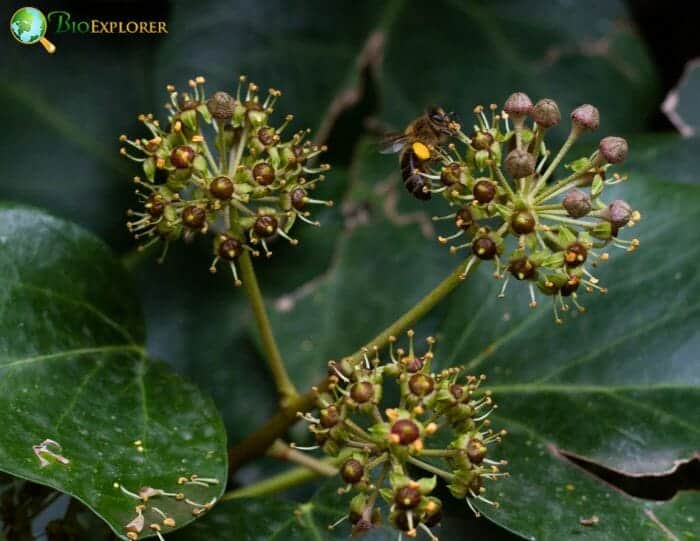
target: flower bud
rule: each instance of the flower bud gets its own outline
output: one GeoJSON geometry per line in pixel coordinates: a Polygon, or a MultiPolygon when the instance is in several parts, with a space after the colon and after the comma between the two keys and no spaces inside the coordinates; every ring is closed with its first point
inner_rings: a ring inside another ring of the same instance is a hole
{"type": "Polygon", "coordinates": [[[229,94],[222,91],[217,91],[207,102],[207,108],[213,118],[222,121],[231,119],[235,108],[235,99],[229,94]]]}
{"type": "Polygon", "coordinates": [[[394,493],[394,502],[399,509],[412,509],[418,506],[421,501],[422,496],[418,488],[408,485],[398,488],[394,493]]]}
{"type": "Polygon", "coordinates": [[[400,419],[393,423],[390,434],[398,436],[398,442],[402,445],[409,445],[419,438],[420,434],[420,431],[417,424],[413,421],[409,419],[400,419]]]}
{"type": "Polygon", "coordinates": [[[277,219],[273,216],[268,215],[258,216],[253,225],[253,230],[256,235],[260,237],[267,237],[271,236],[276,232],[278,224],[277,219]]]}
{"type": "Polygon", "coordinates": [[[507,156],[504,162],[504,167],[511,177],[517,179],[529,176],[535,171],[536,161],[533,155],[522,149],[513,149],[507,156]]]}
{"type": "Polygon", "coordinates": [[[618,137],[610,136],[602,139],[599,145],[599,151],[608,163],[613,164],[622,163],[626,158],[628,150],[628,143],[624,138],[618,137]]]}
{"type": "Polygon", "coordinates": [[[582,265],[586,261],[587,255],[587,250],[585,246],[579,242],[575,242],[567,247],[564,258],[566,265],[570,267],[574,267],[582,265]]]}
{"type": "Polygon", "coordinates": [[[560,287],[560,291],[561,295],[566,297],[570,296],[578,290],[580,284],[580,280],[578,276],[573,275],[569,277],[567,282],[560,287]]]}
{"type": "Polygon", "coordinates": [[[233,182],[227,177],[223,176],[220,176],[213,179],[209,187],[209,190],[213,197],[220,200],[229,200],[233,194],[234,190],[233,182]]]}
{"type": "Polygon", "coordinates": [[[535,218],[531,212],[527,211],[519,211],[514,213],[511,219],[511,226],[514,232],[519,235],[528,234],[534,231],[536,223],[535,218]]]}
{"type": "Polygon", "coordinates": [[[185,226],[194,229],[201,228],[205,224],[206,220],[206,212],[201,208],[193,205],[189,205],[184,208],[182,212],[182,220],[185,226]]]}
{"type": "Polygon", "coordinates": [[[473,195],[476,201],[482,204],[486,204],[491,202],[494,199],[496,192],[495,184],[490,180],[486,179],[483,179],[476,182],[473,188],[473,195]]]}
{"type": "Polygon", "coordinates": [[[270,164],[265,162],[262,162],[255,165],[253,169],[253,177],[255,181],[259,184],[263,186],[267,186],[273,183],[275,179],[275,170],[270,164]]]}
{"type": "Polygon", "coordinates": [[[480,237],[476,237],[472,243],[472,248],[474,255],[483,260],[492,260],[497,254],[497,247],[495,242],[489,236],[482,236],[480,237]]]}
{"type": "Polygon", "coordinates": [[[448,186],[459,182],[461,173],[461,167],[457,162],[453,162],[448,165],[442,168],[441,172],[440,179],[443,185],[448,186]]]}
{"type": "Polygon", "coordinates": [[[145,205],[145,210],[151,217],[156,218],[162,216],[165,210],[165,205],[163,202],[161,197],[157,195],[151,195],[148,199],[145,205]]]}
{"type": "Polygon", "coordinates": [[[469,207],[463,207],[457,211],[455,217],[455,224],[459,229],[467,230],[473,225],[474,221],[471,211],[469,207]]]}
{"type": "Polygon", "coordinates": [[[355,459],[351,458],[346,461],[340,468],[340,474],[344,481],[348,483],[354,484],[360,481],[364,475],[364,467],[361,462],[355,459]]]}
{"type": "Polygon", "coordinates": [[[493,137],[490,133],[482,131],[475,131],[470,137],[471,141],[471,145],[474,149],[479,150],[488,150],[495,139],[493,137]]]}
{"type": "Polygon", "coordinates": [[[218,248],[217,253],[222,259],[232,260],[239,256],[243,252],[242,244],[237,240],[230,237],[225,237],[220,243],[218,248]]]}
{"type": "Polygon", "coordinates": [[[184,145],[174,148],[170,155],[171,162],[176,169],[185,169],[190,167],[195,157],[195,151],[190,146],[184,145]]]}
{"type": "Polygon", "coordinates": [[[292,206],[297,210],[302,210],[306,205],[306,200],[307,194],[306,190],[300,187],[296,187],[291,193],[290,197],[292,206]]]}
{"type": "Polygon", "coordinates": [[[559,124],[561,118],[561,114],[557,104],[554,100],[545,97],[537,102],[532,109],[531,116],[538,126],[545,128],[550,128],[559,124]]]}
{"type": "Polygon", "coordinates": [[[409,388],[414,395],[421,397],[429,394],[433,391],[435,384],[433,378],[426,374],[420,373],[415,373],[409,380],[408,384],[409,388]]]}
{"type": "Polygon", "coordinates": [[[257,138],[260,143],[265,146],[272,145],[275,141],[275,130],[271,128],[267,127],[261,127],[257,133],[257,138]]]}
{"type": "Polygon", "coordinates": [[[536,268],[534,264],[526,257],[522,257],[511,262],[509,266],[509,270],[514,277],[519,280],[524,280],[533,278],[536,272],[536,268]]]}
{"type": "Polygon", "coordinates": [[[467,455],[469,459],[472,464],[481,464],[486,456],[487,452],[487,448],[482,441],[478,439],[472,438],[469,442],[467,446],[467,455]]]}
{"type": "Polygon", "coordinates": [[[592,203],[589,195],[581,190],[574,188],[569,191],[564,198],[562,204],[571,218],[579,218],[587,215],[592,210],[592,203]]]}
{"type": "Polygon", "coordinates": [[[338,409],[333,405],[328,407],[321,410],[319,416],[320,424],[325,428],[332,428],[333,426],[337,425],[340,420],[338,409]]]}
{"type": "Polygon", "coordinates": [[[609,220],[613,227],[617,229],[625,226],[631,218],[632,211],[630,205],[623,200],[614,200],[608,207],[608,212],[609,220]]]}
{"type": "Polygon", "coordinates": [[[587,130],[591,131],[597,129],[600,121],[598,109],[592,105],[588,104],[585,104],[578,107],[572,111],[571,116],[572,121],[575,126],[583,130],[587,130]]]}
{"type": "Polygon", "coordinates": [[[421,371],[425,363],[425,358],[416,356],[406,361],[406,370],[410,373],[415,373],[421,371]]]}
{"type": "Polygon", "coordinates": [[[515,122],[517,122],[531,112],[533,105],[531,100],[528,95],[522,92],[517,92],[510,95],[504,104],[503,109],[515,122]]]}
{"type": "Polygon", "coordinates": [[[354,384],[353,385],[350,390],[350,396],[356,403],[362,404],[371,401],[374,396],[374,387],[370,382],[366,381],[361,381],[354,384]]]}

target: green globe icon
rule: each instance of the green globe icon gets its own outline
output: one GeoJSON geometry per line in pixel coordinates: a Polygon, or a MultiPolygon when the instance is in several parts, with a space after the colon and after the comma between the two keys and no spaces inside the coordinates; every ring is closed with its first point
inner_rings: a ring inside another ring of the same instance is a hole
{"type": "Polygon", "coordinates": [[[40,42],[50,54],[55,51],[55,46],[44,37],[47,30],[47,22],[43,13],[39,10],[33,7],[24,7],[17,10],[12,16],[10,20],[10,27],[12,35],[22,44],[29,45],[40,42]]]}

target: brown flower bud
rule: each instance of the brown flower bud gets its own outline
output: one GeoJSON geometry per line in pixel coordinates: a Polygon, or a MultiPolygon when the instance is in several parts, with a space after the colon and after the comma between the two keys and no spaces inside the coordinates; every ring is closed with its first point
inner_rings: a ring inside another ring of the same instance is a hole
{"type": "Polygon", "coordinates": [[[297,210],[302,210],[306,205],[306,200],[307,194],[306,190],[300,187],[296,187],[291,193],[290,197],[292,206],[297,210]]]}
{"type": "Polygon", "coordinates": [[[277,219],[273,216],[268,215],[258,216],[253,225],[253,230],[256,235],[260,237],[267,237],[271,236],[276,232],[278,224],[277,219]]]}
{"type": "Polygon", "coordinates": [[[443,185],[449,186],[458,182],[460,178],[461,167],[458,163],[454,162],[442,168],[440,179],[443,185]]]}
{"type": "Polygon", "coordinates": [[[529,176],[535,171],[536,161],[533,155],[522,149],[513,149],[507,156],[504,162],[504,166],[506,170],[513,178],[517,179],[529,176]]]}
{"type": "Polygon", "coordinates": [[[171,162],[173,166],[179,169],[184,169],[189,168],[194,160],[195,156],[195,151],[191,147],[186,145],[182,145],[177,147],[172,151],[170,156],[171,162]]]}
{"type": "Polygon", "coordinates": [[[584,104],[573,110],[571,114],[571,118],[574,125],[584,130],[594,130],[598,128],[600,122],[598,109],[592,105],[588,104],[584,104]]]}
{"type": "Polygon", "coordinates": [[[473,252],[479,259],[486,260],[491,260],[497,255],[497,247],[495,242],[490,238],[486,236],[474,238],[472,245],[473,252]]]}
{"type": "Polygon", "coordinates": [[[391,434],[398,436],[398,442],[403,445],[408,445],[418,439],[420,435],[420,432],[417,424],[410,419],[400,419],[393,423],[391,430],[391,434]]]}
{"type": "Polygon", "coordinates": [[[193,205],[189,205],[183,209],[182,214],[182,220],[185,226],[195,229],[200,228],[205,224],[206,218],[206,212],[201,208],[193,205]]]}
{"type": "Polygon", "coordinates": [[[234,186],[231,180],[228,177],[220,176],[213,179],[209,187],[209,190],[213,197],[220,200],[229,200],[233,194],[234,190],[234,186]]]}
{"type": "Polygon", "coordinates": [[[156,218],[161,217],[165,209],[165,205],[163,202],[161,197],[156,195],[151,195],[148,199],[145,205],[145,210],[151,217],[156,218]]]}
{"type": "Polygon", "coordinates": [[[503,106],[504,111],[515,120],[522,118],[531,112],[533,105],[531,100],[528,95],[522,92],[517,92],[510,95],[503,106]]]}
{"type": "Polygon", "coordinates": [[[569,191],[564,198],[562,204],[570,217],[579,218],[587,215],[592,210],[592,203],[589,195],[581,190],[574,188],[569,191]]]}
{"type": "Polygon", "coordinates": [[[534,229],[536,224],[535,218],[531,212],[527,211],[519,211],[514,213],[511,219],[511,226],[514,232],[519,235],[531,233],[534,229]]]}
{"type": "Polygon", "coordinates": [[[207,108],[214,119],[221,120],[230,120],[233,114],[235,106],[235,99],[227,93],[222,91],[217,91],[207,102],[207,108]]]}
{"type": "Polygon", "coordinates": [[[482,204],[486,204],[490,202],[494,199],[496,192],[495,184],[491,180],[485,179],[487,180],[480,180],[476,182],[473,188],[473,195],[476,201],[482,204]]]}
{"type": "Polygon", "coordinates": [[[426,374],[416,373],[409,380],[408,385],[411,392],[416,396],[421,397],[429,394],[433,391],[435,384],[433,378],[426,374]]]}
{"type": "Polygon", "coordinates": [[[463,207],[456,212],[455,219],[455,225],[459,228],[465,230],[469,229],[474,222],[473,217],[471,211],[468,207],[463,207]]]}
{"type": "Polygon", "coordinates": [[[262,162],[255,165],[253,169],[253,177],[256,182],[261,185],[265,186],[269,185],[273,183],[275,179],[275,170],[270,164],[265,162],[262,162]]]}
{"type": "Polygon", "coordinates": [[[340,474],[344,481],[348,483],[354,484],[360,481],[364,475],[364,467],[361,462],[355,459],[351,458],[346,461],[340,468],[340,474]]]}
{"type": "Polygon", "coordinates": [[[369,382],[365,381],[361,381],[352,385],[350,389],[350,397],[356,402],[360,404],[365,403],[371,401],[374,396],[374,389],[373,385],[369,382]]]}
{"type": "Polygon", "coordinates": [[[608,163],[614,164],[621,163],[626,159],[628,150],[628,144],[626,140],[620,137],[609,136],[601,139],[599,146],[599,151],[608,163]]]}
{"type": "Polygon", "coordinates": [[[509,266],[509,270],[514,277],[519,280],[524,280],[533,278],[536,272],[536,268],[534,264],[526,257],[522,257],[511,262],[509,266]]]}
{"type": "Polygon", "coordinates": [[[609,220],[614,228],[620,228],[625,226],[631,218],[632,210],[628,203],[623,200],[615,200],[609,204],[608,209],[609,220]]]}
{"type": "Polygon", "coordinates": [[[417,487],[407,485],[397,489],[394,494],[394,502],[399,509],[412,509],[419,505],[422,496],[417,487]]]}
{"type": "Polygon", "coordinates": [[[217,251],[219,256],[224,259],[228,260],[232,260],[241,255],[243,249],[241,243],[237,240],[230,237],[226,237],[225,240],[222,240],[217,251]]]}
{"type": "Polygon", "coordinates": [[[482,131],[477,131],[472,133],[470,137],[471,141],[471,145],[474,149],[479,150],[488,150],[495,139],[493,137],[490,133],[482,131]]]}
{"type": "Polygon", "coordinates": [[[544,128],[550,128],[556,125],[558,125],[561,119],[561,114],[557,104],[553,99],[545,98],[538,101],[534,106],[531,112],[531,116],[538,125],[544,128]]]}
{"type": "Polygon", "coordinates": [[[577,241],[567,247],[565,254],[565,261],[566,265],[570,267],[574,267],[579,266],[585,262],[587,257],[587,248],[577,241]]]}

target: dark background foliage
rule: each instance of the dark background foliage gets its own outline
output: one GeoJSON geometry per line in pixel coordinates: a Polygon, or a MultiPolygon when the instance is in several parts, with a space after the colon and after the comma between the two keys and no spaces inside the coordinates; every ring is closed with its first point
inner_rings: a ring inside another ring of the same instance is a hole
{"type": "MultiPolygon", "coordinates": [[[[681,140],[659,106],[678,82],[688,61],[700,55],[696,21],[678,6],[649,1],[531,2],[441,0],[437,2],[280,0],[138,2],[49,0],[41,3],[41,10],[65,9],[80,17],[166,19],[170,30],[168,36],[51,36],[59,51],[51,57],[38,47],[21,47],[8,34],[0,39],[0,112],[3,158],[0,162],[0,199],[42,207],[95,233],[131,264],[145,312],[149,353],[163,359],[213,397],[224,418],[230,443],[238,442],[275,410],[274,391],[261,363],[245,300],[222,278],[206,273],[207,246],[177,247],[163,267],[133,256],[133,244],[124,227],[124,211],[133,201],[129,180],[136,170],[117,154],[119,133],[139,133],[135,114],[161,110],[166,82],[183,86],[192,75],[206,75],[209,89],[232,88],[239,72],[265,86],[279,86],[286,92],[280,107],[295,113],[299,126],[311,126],[330,147],[329,160],[335,165],[322,194],[341,203],[322,215],[322,231],[304,231],[297,251],[280,246],[272,264],[260,265],[261,283],[274,308],[273,320],[296,382],[304,387],[316,380],[326,358],[349,353],[426,292],[454,264],[442,250],[418,248],[425,219],[418,204],[397,191],[393,159],[376,155],[373,140],[382,129],[398,129],[430,103],[440,103],[467,118],[474,103],[501,102],[513,89],[558,99],[563,111],[587,100],[601,108],[603,131],[632,138],[631,170],[644,180],[696,184],[697,139],[681,140]],[[353,302],[358,292],[375,286],[384,293],[353,302]]],[[[420,325],[426,333],[440,328],[451,356],[476,359],[497,333],[515,333],[512,327],[498,327],[502,311],[487,305],[468,337],[452,324],[464,313],[473,316],[483,292],[467,289],[420,325]]],[[[566,538],[564,523],[557,523],[558,506],[578,506],[548,485],[535,483],[522,491],[504,493],[509,515],[498,520],[504,527],[545,538],[566,538]],[[532,528],[526,514],[540,515],[543,529],[532,528]]],[[[575,322],[550,347],[533,350],[535,354],[564,360],[569,346],[582,355],[593,354],[592,336],[610,343],[665,315],[639,300],[644,291],[634,290],[619,297],[649,318],[629,327],[596,320],[617,317],[616,310],[600,311],[585,323],[575,322]]],[[[636,367],[602,355],[594,376],[573,374],[563,395],[545,397],[545,412],[523,396],[505,399],[527,419],[545,422],[549,408],[588,408],[573,398],[577,387],[606,380],[633,381],[636,367]],[[617,373],[605,363],[622,366],[617,373]]],[[[650,217],[649,235],[669,221],[677,225],[687,243],[698,241],[688,217],[698,215],[694,189],[654,187],[638,193],[648,216],[655,201],[673,201],[679,216],[650,217]]],[[[697,468],[663,480],[653,494],[641,492],[649,481],[604,470],[594,472],[632,495],[649,498],[697,484],[697,468]]],[[[678,309],[678,322],[656,332],[677,328],[678,357],[685,360],[698,338],[691,324],[698,312],[687,300],[698,291],[692,282],[670,306],[678,309]]],[[[596,434],[584,431],[580,442],[561,431],[543,428],[544,441],[565,441],[607,466],[623,468],[621,453],[588,443],[596,434]]],[[[444,539],[460,539],[458,532],[471,528],[491,539],[515,538],[504,529],[485,521],[474,521],[454,502],[444,539]]],[[[609,505],[623,509],[613,518],[623,525],[607,535],[635,531],[638,539],[655,538],[627,497],[609,505]]],[[[278,501],[248,506],[251,532],[258,526],[258,515],[283,522],[296,504],[278,501]]],[[[199,523],[182,539],[207,538],[240,519],[241,506],[219,519],[199,523]]],[[[508,360],[500,373],[502,385],[539,380],[546,374],[508,360]]],[[[569,486],[571,465],[538,461],[536,445],[531,457],[540,477],[552,476],[560,486],[569,486]]],[[[268,459],[241,469],[234,482],[244,484],[282,468],[268,459]]],[[[584,496],[601,497],[600,480],[581,476],[584,496]]],[[[42,501],[44,488],[32,484],[15,489],[30,501],[42,501]]],[[[698,412],[697,393],[688,412],[685,395],[672,404],[679,417],[698,412]]],[[[697,446],[697,431],[677,436],[685,457],[697,446]]],[[[531,338],[545,343],[557,329],[534,323],[531,338]]],[[[510,359],[528,345],[516,339],[505,344],[502,358],[510,359]]],[[[641,264],[656,268],[665,250],[658,246],[641,264]]],[[[69,516],[83,527],[89,516],[71,503],[69,516]]],[[[674,379],[696,381],[697,373],[677,368],[674,379]]],[[[668,517],[693,515],[682,500],[668,517]]],[[[646,349],[661,354],[666,345],[647,339],[646,349]]],[[[1,10],[8,15],[26,2],[13,0],[1,10]]],[[[662,240],[684,249],[673,230],[662,240]]],[[[697,103],[698,90],[689,89],[683,103],[697,103]]],[[[694,272],[685,258],[673,269],[694,272]]],[[[606,401],[599,397],[599,409],[587,413],[604,415],[606,401]]],[[[644,395],[642,401],[662,401],[666,396],[644,395]]],[[[696,528],[682,524],[678,538],[696,528]]],[[[89,520],[91,540],[100,526],[89,520]]],[[[629,265],[614,275],[624,282],[629,265]]],[[[310,494],[302,489],[291,496],[302,499],[310,494]]],[[[631,355],[622,347],[612,353],[631,355]]],[[[509,449],[515,462],[516,442],[509,449]]],[[[554,137],[564,139],[564,126],[554,137]]]]}

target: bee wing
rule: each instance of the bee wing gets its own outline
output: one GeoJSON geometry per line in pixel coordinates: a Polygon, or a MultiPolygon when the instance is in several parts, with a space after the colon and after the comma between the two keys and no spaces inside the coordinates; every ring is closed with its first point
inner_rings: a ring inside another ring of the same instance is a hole
{"type": "Polygon", "coordinates": [[[379,152],[383,154],[389,154],[401,152],[405,146],[409,143],[409,137],[404,134],[397,133],[395,134],[389,134],[383,137],[383,138],[379,143],[379,152]]]}

